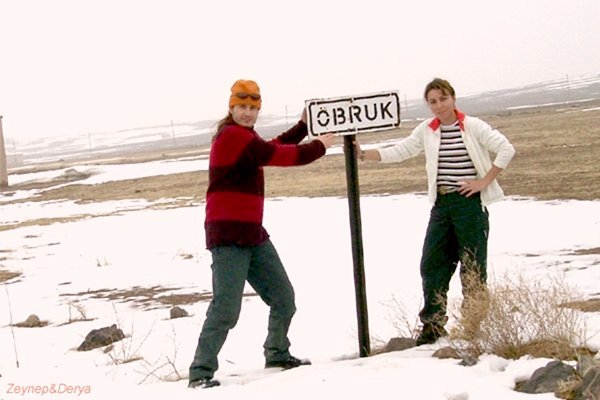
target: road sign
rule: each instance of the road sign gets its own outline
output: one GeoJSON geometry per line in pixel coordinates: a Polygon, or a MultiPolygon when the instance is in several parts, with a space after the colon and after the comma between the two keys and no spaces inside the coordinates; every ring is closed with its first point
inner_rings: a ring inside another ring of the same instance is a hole
{"type": "Polygon", "coordinates": [[[400,104],[398,92],[392,91],[361,95],[322,99],[307,100],[305,104],[307,111],[308,130],[310,135],[317,136],[327,133],[333,133],[341,135],[351,135],[359,133],[396,128],[400,125],[400,104]]]}
{"type": "Polygon", "coordinates": [[[398,91],[323,99],[306,100],[305,104],[307,115],[307,122],[309,134],[313,137],[329,133],[344,135],[344,148],[345,158],[353,259],[359,340],[359,352],[361,357],[367,357],[370,352],[370,344],[368,322],[368,315],[362,240],[360,206],[360,198],[357,167],[355,140],[357,133],[376,131],[397,128],[400,124],[400,104],[398,91]]]}

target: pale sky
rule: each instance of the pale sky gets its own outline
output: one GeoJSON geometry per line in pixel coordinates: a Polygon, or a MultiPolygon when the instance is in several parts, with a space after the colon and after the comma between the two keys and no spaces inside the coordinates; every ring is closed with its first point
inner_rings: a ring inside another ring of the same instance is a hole
{"type": "Polygon", "coordinates": [[[226,114],[230,86],[238,78],[257,80],[263,95],[263,114],[299,115],[305,100],[398,90],[403,98],[419,99],[427,82],[438,75],[451,81],[457,91],[457,96],[600,72],[600,0],[505,0],[492,2],[479,0],[430,1],[364,0],[241,1],[133,0],[0,0],[0,109],[5,137],[19,141],[34,137],[90,133],[152,125],[219,119],[226,114]]]}

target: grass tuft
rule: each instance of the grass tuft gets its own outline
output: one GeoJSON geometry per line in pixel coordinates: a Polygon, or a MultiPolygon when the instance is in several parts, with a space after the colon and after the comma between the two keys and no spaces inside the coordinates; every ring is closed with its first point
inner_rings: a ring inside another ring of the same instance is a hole
{"type": "Polygon", "coordinates": [[[576,360],[579,354],[592,352],[581,347],[586,341],[586,333],[583,315],[577,310],[563,306],[579,298],[578,294],[562,279],[556,278],[542,282],[517,275],[510,275],[488,285],[488,290],[476,294],[467,304],[463,303],[460,312],[457,306],[451,307],[451,314],[456,322],[450,336],[454,345],[461,347],[462,351],[475,356],[487,353],[510,359],[517,359],[525,355],[564,360],[576,360]],[[479,325],[474,330],[472,314],[480,317],[479,325]]]}

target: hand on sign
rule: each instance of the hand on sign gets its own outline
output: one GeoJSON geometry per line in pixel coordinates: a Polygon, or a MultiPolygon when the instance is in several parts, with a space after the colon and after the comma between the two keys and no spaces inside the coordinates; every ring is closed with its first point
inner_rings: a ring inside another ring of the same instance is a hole
{"type": "Polygon", "coordinates": [[[307,113],[306,108],[304,108],[302,113],[301,116],[301,121],[305,123],[306,125],[307,121],[307,113]]]}
{"type": "Polygon", "coordinates": [[[364,157],[363,152],[358,141],[354,139],[353,143],[355,148],[355,154],[357,159],[359,159],[364,160],[364,157]]]}
{"type": "Polygon", "coordinates": [[[322,142],[326,149],[327,148],[328,148],[334,143],[335,139],[335,135],[333,134],[326,134],[316,137],[316,140],[318,140],[322,142]]]}

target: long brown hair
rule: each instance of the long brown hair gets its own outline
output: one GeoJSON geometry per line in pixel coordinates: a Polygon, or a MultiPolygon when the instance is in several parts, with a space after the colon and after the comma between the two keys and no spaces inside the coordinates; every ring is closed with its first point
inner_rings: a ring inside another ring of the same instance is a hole
{"type": "Polygon", "coordinates": [[[212,142],[214,142],[221,132],[224,127],[235,123],[232,116],[231,112],[227,112],[229,113],[219,121],[218,122],[216,126],[216,130],[212,137],[212,142]]]}

